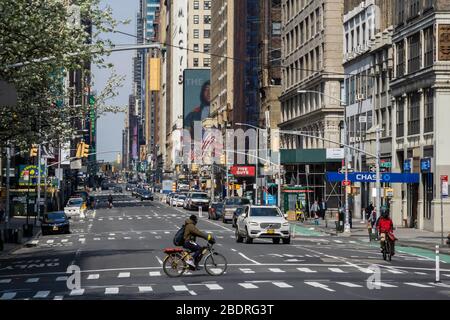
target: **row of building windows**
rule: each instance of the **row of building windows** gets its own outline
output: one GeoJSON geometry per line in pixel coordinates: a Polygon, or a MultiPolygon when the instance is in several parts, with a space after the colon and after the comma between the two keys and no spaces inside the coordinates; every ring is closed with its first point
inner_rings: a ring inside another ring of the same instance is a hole
{"type": "MultiPolygon", "coordinates": [[[[207,38],[207,39],[211,37],[211,30],[207,29],[203,30],[203,38],[207,38]]],[[[195,39],[199,39],[200,37],[200,30],[198,29],[194,29],[193,32],[193,38],[195,39]]]]}
{"type": "Polygon", "coordinates": [[[420,32],[419,32],[407,38],[396,43],[396,78],[421,70],[423,68],[432,66],[436,59],[435,34],[435,27],[431,26],[423,30],[423,37],[420,32]]]}
{"type": "MultiPolygon", "coordinates": [[[[288,99],[282,103],[282,122],[285,122],[294,119],[303,115],[311,112],[322,107],[323,102],[322,95],[313,93],[306,93],[304,94],[298,94],[288,99]]],[[[323,92],[324,88],[324,84],[322,84],[309,90],[323,92]]]]}
{"type": "Polygon", "coordinates": [[[283,74],[285,81],[285,88],[289,88],[315,74],[321,71],[323,67],[323,59],[324,45],[322,44],[311,51],[293,63],[289,65],[289,67],[283,70],[283,74]]]}
{"type": "Polygon", "coordinates": [[[311,4],[316,0],[285,0],[282,7],[283,13],[284,16],[286,21],[291,19],[297,15],[297,13],[301,12],[307,5],[311,4]]]}
{"type": "Polygon", "coordinates": [[[367,49],[369,42],[370,38],[374,37],[376,32],[375,23],[375,10],[374,6],[370,6],[365,10],[351,19],[345,22],[344,26],[345,40],[345,53],[356,52],[367,49]]]}
{"type": "Polygon", "coordinates": [[[435,0],[410,0],[405,3],[405,0],[396,0],[395,3],[395,16],[394,14],[396,25],[402,25],[407,21],[418,17],[420,13],[423,13],[433,8],[435,0]]]}
{"type": "MultiPolygon", "coordinates": [[[[211,15],[204,15],[203,18],[203,23],[206,24],[211,24],[211,15]]],[[[193,23],[195,24],[199,24],[200,22],[200,15],[194,15],[193,18],[193,23]]]]}
{"type": "MultiPolygon", "coordinates": [[[[210,67],[211,63],[211,59],[209,58],[204,58],[203,61],[203,67],[210,67]]],[[[200,66],[199,63],[199,58],[193,58],[193,65],[194,67],[198,67],[200,66]]]]}
{"type": "MultiPolygon", "coordinates": [[[[211,1],[209,0],[205,0],[203,4],[203,9],[206,10],[211,10],[211,1]]],[[[199,10],[200,8],[200,2],[199,0],[195,0],[193,3],[193,9],[195,10],[199,10]]]]}
{"type": "Polygon", "coordinates": [[[313,38],[319,33],[323,30],[323,16],[321,7],[317,9],[296,26],[289,32],[283,38],[283,42],[285,50],[286,56],[292,53],[307,42],[313,38]]]}
{"type": "MultiPolygon", "coordinates": [[[[209,53],[210,51],[211,45],[209,44],[204,44],[203,47],[203,53],[209,53]]],[[[198,43],[194,43],[193,45],[193,49],[195,52],[199,52],[199,45],[198,43]]]]}
{"type": "Polygon", "coordinates": [[[407,135],[415,135],[420,134],[420,120],[422,97],[423,95],[424,115],[424,133],[428,133],[433,132],[434,97],[434,90],[430,88],[424,89],[422,93],[417,92],[409,93],[406,98],[401,97],[396,100],[397,110],[397,137],[403,137],[405,134],[405,111],[407,111],[407,123],[408,126],[407,135]],[[407,105],[407,110],[406,110],[406,103],[407,105]]]}

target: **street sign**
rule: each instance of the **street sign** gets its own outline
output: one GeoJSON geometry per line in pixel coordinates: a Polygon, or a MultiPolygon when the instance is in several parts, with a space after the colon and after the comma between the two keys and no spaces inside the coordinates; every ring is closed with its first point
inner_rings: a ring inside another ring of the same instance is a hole
{"type": "MultiPolygon", "coordinates": [[[[418,173],[381,173],[380,175],[382,183],[419,183],[420,177],[418,173]]],[[[354,173],[349,173],[347,179],[353,182],[376,182],[376,174],[371,172],[356,172],[354,173]]],[[[340,182],[345,180],[345,174],[336,172],[326,172],[326,178],[328,182],[340,182]]]]}
{"type": "Polygon", "coordinates": [[[383,161],[382,159],[380,166],[382,168],[391,168],[392,166],[392,162],[388,161],[383,161]]]}
{"type": "Polygon", "coordinates": [[[366,123],[367,121],[367,116],[359,116],[359,123],[366,123]]]}
{"type": "MultiPolygon", "coordinates": [[[[338,171],[340,173],[345,174],[345,167],[341,168],[339,168],[338,171]]],[[[352,168],[348,168],[347,171],[349,173],[353,173],[354,171],[354,169],[352,168]]]]}
{"type": "Polygon", "coordinates": [[[343,180],[345,181],[342,181],[342,185],[345,186],[350,186],[351,185],[351,181],[347,180],[343,180]]]}
{"type": "Polygon", "coordinates": [[[412,159],[405,159],[403,165],[403,171],[406,173],[411,173],[412,163],[412,159]]]}
{"type": "Polygon", "coordinates": [[[443,198],[447,198],[448,196],[448,176],[446,175],[442,175],[441,178],[441,194],[443,198]]]}
{"type": "Polygon", "coordinates": [[[422,174],[423,173],[427,173],[431,172],[431,158],[423,158],[425,159],[421,159],[420,164],[422,174]]]}

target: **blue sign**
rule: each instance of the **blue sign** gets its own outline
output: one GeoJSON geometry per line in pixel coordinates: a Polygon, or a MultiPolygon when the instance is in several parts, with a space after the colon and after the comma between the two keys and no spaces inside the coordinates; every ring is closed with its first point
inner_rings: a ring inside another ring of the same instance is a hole
{"type": "Polygon", "coordinates": [[[424,158],[423,160],[422,158],[420,164],[421,168],[421,172],[423,173],[427,173],[431,172],[431,158],[424,158]]]}
{"type": "Polygon", "coordinates": [[[268,205],[274,205],[278,204],[276,203],[277,201],[276,200],[276,196],[272,195],[268,193],[264,193],[265,203],[268,205]]]}
{"type": "Polygon", "coordinates": [[[406,159],[405,161],[404,159],[403,167],[403,171],[406,173],[411,173],[411,159],[406,159]]]}
{"type": "MultiPolygon", "coordinates": [[[[381,182],[386,183],[419,183],[420,179],[419,174],[415,173],[380,173],[381,178],[381,182]]],[[[376,173],[370,172],[357,172],[353,173],[348,173],[348,180],[352,182],[376,182],[376,173]]],[[[340,173],[336,172],[326,172],[326,178],[328,182],[341,182],[345,180],[345,174],[340,173]]]]}

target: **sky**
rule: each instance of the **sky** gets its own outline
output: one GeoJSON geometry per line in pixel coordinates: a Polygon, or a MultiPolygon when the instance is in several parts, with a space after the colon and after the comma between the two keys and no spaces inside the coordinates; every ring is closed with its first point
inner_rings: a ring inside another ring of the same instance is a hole
{"type": "MultiPolygon", "coordinates": [[[[97,153],[98,151],[97,159],[107,161],[115,161],[122,148],[122,130],[124,129],[125,113],[119,114],[107,114],[98,119],[97,126],[97,153]],[[103,152],[109,152],[113,151],[115,152],[100,154],[103,152]]],[[[128,98],[132,91],[132,58],[135,52],[133,51],[122,51],[113,53],[105,60],[114,64],[117,74],[126,76],[123,86],[118,89],[119,95],[113,99],[109,101],[109,105],[118,105],[123,106],[128,105],[128,98]]],[[[131,20],[129,24],[117,27],[118,30],[136,35],[136,14],[138,11],[138,0],[101,0],[101,7],[110,6],[113,11],[113,15],[116,20],[131,20]]],[[[99,69],[94,66],[92,68],[94,79],[94,90],[101,92],[110,75],[111,71],[107,69],[99,69]]],[[[115,33],[103,34],[102,38],[109,37],[114,44],[136,44],[136,38],[115,33]]]]}

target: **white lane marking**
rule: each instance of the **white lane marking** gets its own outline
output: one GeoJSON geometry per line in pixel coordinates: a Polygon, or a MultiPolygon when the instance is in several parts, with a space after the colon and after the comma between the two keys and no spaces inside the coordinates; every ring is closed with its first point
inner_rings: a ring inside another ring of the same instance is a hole
{"type": "Polygon", "coordinates": [[[141,293],[152,292],[153,290],[154,289],[150,286],[139,286],[139,292],[141,293]]]}
{"type": "Polygon", "coordinates": [[[98,274],[90,274],[87,278],[87,280],[92,280],[99,279],[100,275],[98,274]]]}
{"type": "Polygon", "coordinates": [[[85,290],[86,289],[73,289],[75,290],[71,290],[70,295],[71,296],[80,296],[84,294],[85,290]]]}
{"type": "Polygon", "coordinates": [[[292,288],[292,286],[284,282],[273,282],[274,285],[280,288],[292,288]]]}
{"type": "Polygon", "coordinates": [[[8,292],[1,295],[0,300],[10,300],[14,298],[17,294],[16,292],[8,292]]]}
{"type": "Polygon", "coordinates": [[[48,241],[46,243],[50,244],[54,243],[54,240],[47,240],[48,241]]]}
{"type": "Polygon", "coordinates": [[[344,243],[342,241],[338,240],[333,240],[334,242],[339,243],[344,243]]]}
{"type": "Polygon", "coordinates": [[[205,284],[206,287],[211,290],[223,290],[223,287],[219,286],[221,285],[215,284],[205,284]]]}
{"type": "Polygon", "coordinates": [[[328,268],[331,272],[340,273],[345,273],[342,269],[336,268],[328,268]]]}
{"type": "Polygon", "coordinates": [[[119,272],[118,278],[129,278],[131,274],[130,272],[121,272],[120,274],[119,272]]]}
{"type": "Polygon", "coordinates": [[[149,272],[149,276],[161,276],[161,272],[159,271],[155,271],[157,272],[149,272]]]}
{"type": "Polygon", "coordinates": [[[404,274],[405,272],[400,271],[396,269],[386,268],[388,269],[384,269],[388,272],[394,274],[404,274]]]}
{"type": "Polygon", "coordinates": [[[251,283],[239,283],[240,286],[246,289],[256,289],[259,287],[251,283]]]}
{"type": "Polygon", "coordinates": [[[130,240],[132,238],[127,236],[123,238],[126,240],[130,240]]]}
{"type": "Polygon", "coordinates": [[[59,276],[61,277],[57,277],[56,280],[57,281],[67,281],[68,277],[69,276],[59,276]]]}
{"type": "Polygon", "coordinates": [[[58,301],[63,300],[64,297],[62,296],[55,296],[53,300],[58,301]]]}
{"type": "Polygon", "coordinates": [[[115,240],[115,238],[113,237],[108,237],[108,240],[115,240]]]}
{"type": "Polygon", "coordinates": [[[285,271],[278,268],[269,268],[270,271],[276,273],[284,273],[285,271]]]}
{"type": "Polygon", "coordinates": [[[349,241],[349,243],[356,244],[358,242],[354,241],[349,241]]]}
{"type": "Polygon", "coordinates": [[[373,282],[372,284],[375,286],[390,288],[396,288],[397,286],[381,282],[373,282]]]}
{"type": "Polygon", "coordinates": [[[443,274],[443,276],[450,277],[450,274],[443,274]]]}
{"type": "Polygon", "coordinates": [[[239,252],[239,256],[240,255],[245,259],[249,261],[254,263],[255,264],[260,265],[262,264],[258,262],[249,258],[242,253],[239,252]]]}
{"type": "Polygon", "coordinates": [[[100,238],[93,238],[94,241],[100,241],[102,239],[100,238]]]}
{"type": "Polygon", "coordinates": [[[256,272],[252,270],[247,268],[240,268],[240,269],[243,273],[252,274],[256,272]]]}
{"type": "Polygon", "coordinates": [[[405,283],[405,285],[414,286],[414,287],[427,288],[432,288],[433,286],[426,285],[418,283],[405,283]]]}
{"type": "Polygon", "coordinates": [[[26,283],[37,283],[39,280],[39,278],[30,278],[26,280],[26,283]]]}
{"type": "Polygon", "coordinates": [[[317,271],[309,269],[310,268],[297,268],[297,270],[302,272],[309,273],[316,273],[317,271]]]}
{"type": "Polygon", "coordinates": [[[115,236],[117,234],[113,233],[109,233],[109,236],[115,236]]]}
{"type": "Polygon", "coordinates": [[[231,247],[231,251],[236,252],[237,252],[237,250],[232,248],[231,247]]]}
{"type": "Polygon", "coordinates": [[[313,287],[320,288],[327,291],[334,292],[336,291],[332,289],[331,289],[327,286],[318,282],[309,282],[307,281],[304,283],[313,287]]]}
{"type": "Polygon", "coordinates": [[[167,231],[163,233],[168,234],[171,233],[167,231]]]}
{"type": "Polygon", "coordinates": [[[189,291],[189,289],[184,285],[176,285],[172,286],[175,291],[189,291]]]}
{"type": "Polygon", "coordinates": [[[190,292],[188,293],[194,296],[197,295],[195,291],[191,290],[187,291],[190,292]]]}
{"type": "Polygon", "coordinates": [[[0,279],[0,284],[4,284],[11,283],[12,279],[0,279]]]}
{"type": "Polygon", "coordinates": [[[415,274],[420,275],[427,275],[427,273],[421,272],[415,272],[415,274]]]}
{"type": "Polygon", "coordinates": [[[115,287],[111,288],[106,288],[105,290],[105,294],[117,294],[119,293],[119,289],[118,287],[115,287]]]}
{"type": "Polygon", "coordinates": [[[63,243],[68,242],[68,239],[62,239],[61,242],[63,243]]]}
{"type": "Polygon", "coordinates": [[[440,287],[449,288],[450,288],[450,285],[442,283],[429,283],[429,284],[440,287]]]}
{"type": "Polygon", "coordinates": [[[346,282],[337,282],[338,284],[348,287],[355,288],[359,288],[363,286],[355,284],[354,283],[346,282]]]}
{"type": "Polygon", "coordinates": [[[163,261],[157,256],[155,256],[158,261],[160,265],[163,265],[163,261]]]}
{"type": "Polygon", "coordinates": [[[310,255],[306,254],[305,257],[309,257],[312,258],[312,255],[310,255]]]}
{"type": "Polygon", "coordinates": [[[34,296],[33,298],[46,298],[50,293],[50,291],[38,291],[34,296]]]}

